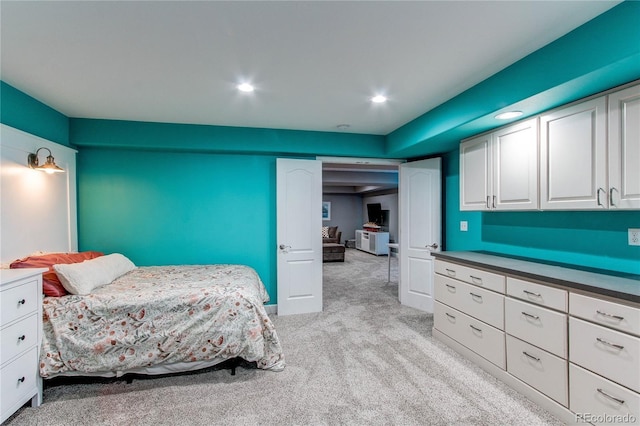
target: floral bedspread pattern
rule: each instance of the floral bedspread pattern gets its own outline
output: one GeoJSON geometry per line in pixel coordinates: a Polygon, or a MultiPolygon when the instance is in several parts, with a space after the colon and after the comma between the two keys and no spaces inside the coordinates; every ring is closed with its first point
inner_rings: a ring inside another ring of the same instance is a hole
{"type": "Polygon", "coordinates": [[[43,342],[40,364],[40,376],[47,377],[71,371],[87,373],[117,372],[163,364],[194,361],[223,361],[237,356],[256,364],[259,368],[279,371],[285,367],[284,355],[274,326],[262,305],[270,299],[256,271],[244,265],[182,265],[174,266],[140,267],[85,296],[71,295],[60,297],[45,297],[43,303],[43,342]]]}

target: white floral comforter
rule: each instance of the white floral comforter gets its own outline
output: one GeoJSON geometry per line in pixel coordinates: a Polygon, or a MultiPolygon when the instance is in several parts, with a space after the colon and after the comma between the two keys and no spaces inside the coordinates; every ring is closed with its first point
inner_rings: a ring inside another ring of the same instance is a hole
{"type": "Polygon", "coordinates": [[[188,266],[139,267],[89,295],[70,295],[62,297],[45,297],[43,303],[43,343],[40,366],[41,376],[46,377],[71,372],[91,373],[116,372],[159,365],[195,361],[212,361],[216,363],[236,357],[253,362],[261,369],[282,370],[286,364],[274,326],[262,305],[269,297],[260,278],[252,268],[240,265],[197,265],[188,266]]]}

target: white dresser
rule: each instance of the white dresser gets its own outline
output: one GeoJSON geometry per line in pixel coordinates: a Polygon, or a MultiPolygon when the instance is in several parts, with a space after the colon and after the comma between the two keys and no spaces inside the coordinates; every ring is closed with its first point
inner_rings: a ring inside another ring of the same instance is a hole
{"type": "Polygon", "coordinates": [[[639,281],[471,252],[436,253],[435,274],[434,336],[568,423],[601,424],[640,424],[640,326],[639,281]]]}
{"type": "Polygon", "coordinates": [[[39,406],[42,400],[42,380],[39,374],[39,367],[38,363],[41,340],[42,308],[42,273],[48,269],[41,268],[23,269],[0,270],[0,422],[3,422],[30,399],[33,406],[39,406]]]}

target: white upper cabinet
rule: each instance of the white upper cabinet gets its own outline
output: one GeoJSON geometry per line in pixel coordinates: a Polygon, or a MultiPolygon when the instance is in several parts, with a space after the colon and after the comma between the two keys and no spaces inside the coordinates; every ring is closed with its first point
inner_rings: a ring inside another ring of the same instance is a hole
{"type": "Polygon", "coordinates": [[[508,126],[491,133],[483,135],[464,141],[460,147],[460,210],[534,210],[538,208],[538,130],[537,119],[533,119],[508,126]]]}
{"type": "Polygon", "coordinates": [[[640,85],[609,94],[608,102],[609,162],[609,188],[608,195],[609,209],[640,209],[640,85]]]}
{"type": "Polygon", "coordinates": [[[542,116],[540,120],[541,147],[540,166],[540,209],[576,210],[601,209],[607,207],[606,145],[606,97],[601,97],[592,100],[554,111],[542,116]]]}

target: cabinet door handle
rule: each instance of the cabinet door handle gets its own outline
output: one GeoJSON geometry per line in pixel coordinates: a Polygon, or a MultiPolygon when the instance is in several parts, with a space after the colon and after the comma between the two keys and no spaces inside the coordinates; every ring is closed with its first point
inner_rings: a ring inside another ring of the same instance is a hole
{"type": "Polygon", "coordinates": [[[600,315],[604,316],[608,318],[615,319],[619,321],[625,320],[624,319],[624,317],[619,316],[611,314],[598,310],[596,310],[596,313],[600,315]]]}
{"type": "Polygon", "coordinates": [[[457,318],[455,316],[448,313],[445,313],[446,316],[454,320],[457,318]]]}
{"type": "Polygon", "coordinates": [[[471,328],[476,331],[482,333],[482,330],[479,328],[472,325],[470,325],[470,329],[471,328]]]}
{"type": "Polygon", "coordinates": [[[529,318],[536,319],[534,320],[539,320],[539,316],[533,315],[523,311],[522,314],[529,318]]]}
{"type": "Polygon", "coordinates": [[[470,292],[470,295],[474,298],[476,298],[482,300],[482,296],[478,294],[476,294],[472,292],[470,292]]]}
{"type": "Polygon", "coordinates": [[[490,196],[487,196],[486,203],[487,210],[488,209],[492,208],[490,206],[490,196]]]}
{"type": "Polygon", "coordinates": [[[596,338],[597,341],[605,345],[615,348],[619,350],[623,350],[624,348],[624,346],[612,343],[607,341],[603,339],[598,337],[599,338],[596,338]]]}
{"type": "Polygon", "coordinates": [[[451,289],[456,290],[456,287],[452,285],[448,284],[446,284],[446,287],[451,289]]]}
{"type": "Polygon", "coordinates": [[[540,293],[537,293],[526,290],[523,290],[524,293],[530,296],[534,296],[539,298],[542,297],[540,293]]]}
{"type": "Polygon", "coordinates": [[[474,283],[482,284],[482,278],[474,276],[469,275],[471,276],[470,277],[474,283]]]}
{"type": "Polygon", "coordinates": [[[494,195],[493,197],[492,208],[495,209],[496,209],[496,196],[494,195]]]}
{"type": "Polygon", "coordinates": [[[445,269],[448,275],[453,276],[455,277],[456,275],[456,271],[451,269],[445,269]]]}
{"type": "Polygon", "coordinates": [[[610,189],[609,196],[610,202],[610,206],[615,207],[617,207],[615,203],[614,204],[614,199],[613,194],[614,190],[617,191],[618,191],[615,187],[611,187],[610,189]]]}
{"type": "Polygon", "coordinates": [[[598,188],[597,193],[597,204],[598,206],[602,206],[604,207],[602,203],[601,202],[600,197],[600,193],[601,191],[606,193],[603,188],[598,188]]]}
{"type": "Polygon", "coordinates": [[[540,362],[540,358],[534,356],[529,354],[525,351],[522,352],[522,353],[529,358],[534,360],[538,362],[540,362]]]}
{"type": "Polygon", "coordinates": [[[625,403],[625,400],[620,399],[612,396],[607,393],[600,388],[597,388],[597,391],[606,397],[622,405],[623,404],[625,403]]]}
{"type": "Polygon", "coordinates": [[[24,335],[22,335],[18,337],[19,342],[20,341],[24,341],[26,338],[26,336],[24,335]]]}
{"type": "Polygon", "coordinates": [[[20,305],[24,305],[26,302],[26,300],[24,299],[22,299],[18,301],[19,306],[20,305]]]}
{"type": "Polygon", "coordinates": [[[25,377],[24,376],[20,378],[19,377],[18,382],[23,383],[25,381],[25,377]]]}

